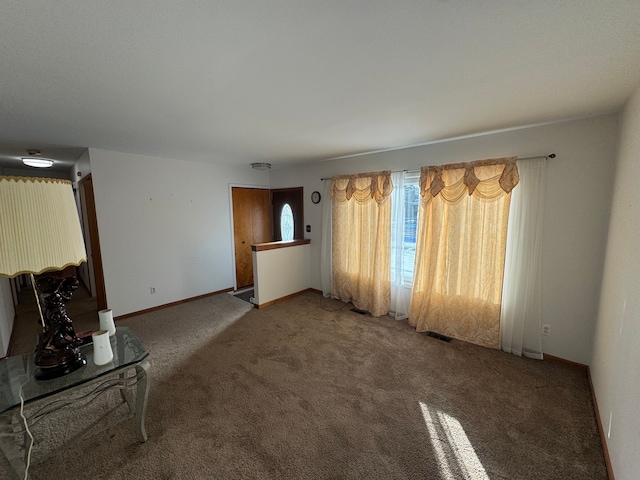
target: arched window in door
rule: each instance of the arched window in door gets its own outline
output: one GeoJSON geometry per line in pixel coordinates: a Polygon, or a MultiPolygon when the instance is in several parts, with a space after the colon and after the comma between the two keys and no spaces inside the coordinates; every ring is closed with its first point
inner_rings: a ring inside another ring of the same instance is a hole
{"type": "Polygon", "coordinates": [[[284,203],[286,204],[283,206],[280,218],[281,236],[282,240],[285,241],[293,240],[294,232],[294,221],[292,209],[288,203],[284,203]]]}
{"type": "Polygon", "coordinates": [[[272,216],[272,229],[273,241],[288,240],[283,235],[284,228],[281,224],[282,216],[286,205],[288,204],[293,218],[292,236],[288,237],[289,240],[302,239],[304,238],[303,187],[294,187],[292,188],[271,189],[272,216]]]}

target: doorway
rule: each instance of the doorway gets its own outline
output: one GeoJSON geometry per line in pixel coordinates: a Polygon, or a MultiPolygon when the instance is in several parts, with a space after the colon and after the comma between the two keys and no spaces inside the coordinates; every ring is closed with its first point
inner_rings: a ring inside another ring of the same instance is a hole
{"type": "Polygon", "coordinates": [[[232,200],[234,231],[235,268],[236,278],[236,290],[253,285],[253,259],[251,245],[270,241],[272,237],[271,232],[271,216],[270,193],[269,189],[258,188],[232,187],[232,200]]]}

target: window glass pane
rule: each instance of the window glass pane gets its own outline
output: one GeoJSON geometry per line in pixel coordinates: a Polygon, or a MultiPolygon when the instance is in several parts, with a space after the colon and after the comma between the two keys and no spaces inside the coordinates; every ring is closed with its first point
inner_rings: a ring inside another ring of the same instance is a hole
{"type": "Polygon", "coordinates": [[[281,237],[283,241],[293,240],[294,230],[294,224],[293,213],[291,208],[289,204],[285,204],[282,210],[281,215],[280,221],[281,231],[281,237]]]}
{"type": "Polygon", "coordinates": [[[419,203],[419,188],[417,182],[413,185],[408,182],[405,185],[404,199],[405,203],[404,232],[403,250],[404,254],[403,265],[404,285],[412,285],[415,256],[415,252],[417,232],[417,226],[419,203]]]}
{"type": "Polygon", "coordinates": [[[392,237],[391,246],[392,250],[391,271],[391,278],[405,287],[412,287],[413,275],[417,234],[417,225],[420,199],[419,190],[419,172],[405,172],[403,189],[394,187],[393,196],[393,202],[402,202],[402,209],[394,209],[392,221],[392,237]],[[400,278],[396,274],[399,270],[403,273],[400,278]]]}

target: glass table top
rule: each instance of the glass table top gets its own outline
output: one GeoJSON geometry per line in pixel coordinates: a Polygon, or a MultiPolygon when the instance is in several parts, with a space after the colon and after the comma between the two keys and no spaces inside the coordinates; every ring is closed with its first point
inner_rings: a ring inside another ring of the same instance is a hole
{"type": "Polygon", "coordinates": [[[8,357],[0,361],[0,413],[4,412],[20,405],[20,390],[22,385],[22,393],[25,403],[52,395],[70,388],[90,381],[96,378],[113,372],[124,367],[134,365],[145,359],[149,355],[137,337],[132,333],[128,327],[118,327],[115,336],[110,339],[114,357],[110,363],[98,367],[93,361],[93,344],[84,345],[79,348],[86,358],[87,364],[72,373],[54,379],[44,380],[35,380],[34,375],[36,369],[33,352],[26,354],[8,357]]]}

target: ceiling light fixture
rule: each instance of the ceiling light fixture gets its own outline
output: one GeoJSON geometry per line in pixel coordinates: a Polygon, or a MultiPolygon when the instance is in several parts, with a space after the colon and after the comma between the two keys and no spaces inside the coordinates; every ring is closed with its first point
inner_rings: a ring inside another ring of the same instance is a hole
{"type": "Polygon", "coordinates": [[[251,166],[253,169],[262,170],[269,170],[271,169],[271,165],[270,163],[262,162],[255,162],[257,163],[252,163],[251,166]]]}
{"type": "Polygon", "coordinates": [[[54,162],[53,160],[41,158],[23,157],[22,160],[23,164],[31,167],[40,168],[48,168],[53,166],[54,162]]]}

